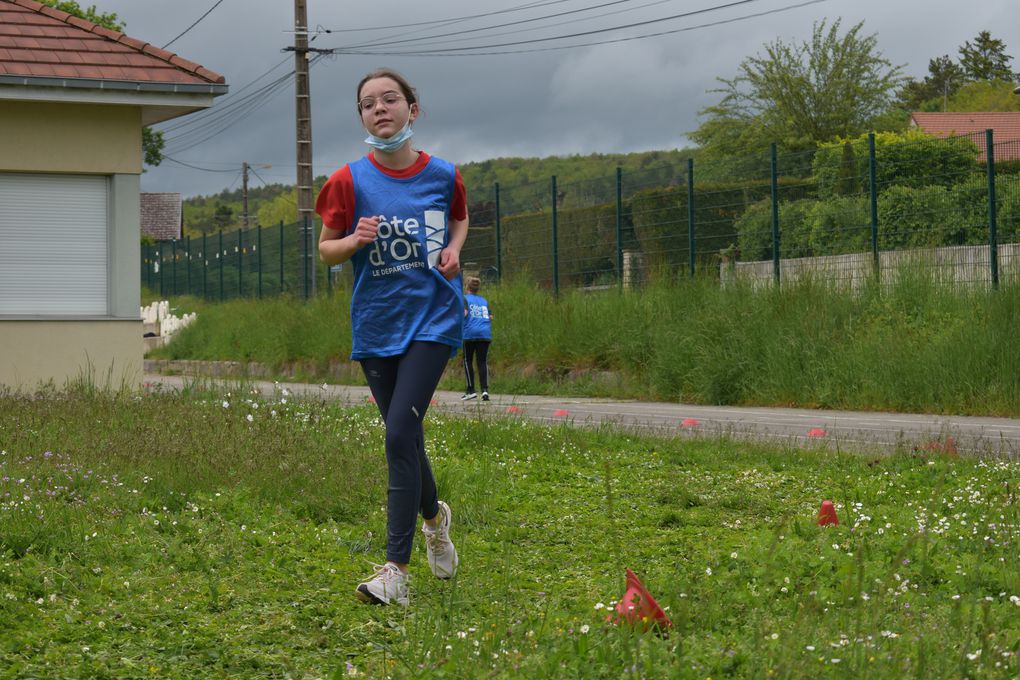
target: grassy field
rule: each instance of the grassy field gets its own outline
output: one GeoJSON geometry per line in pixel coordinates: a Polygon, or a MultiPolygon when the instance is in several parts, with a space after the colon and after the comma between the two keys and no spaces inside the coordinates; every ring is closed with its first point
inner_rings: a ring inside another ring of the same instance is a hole
{"type": "Polygon", "coordinates": [[[906,452],[884,457],[786,449],[720,440],[645,439],[614,432],[537,427],[505,417],[453,418],[429,416],[425,424],[442,497],[454,508],[453,537],[462,556],[461,572],[451,583],[434,580],[418,543],[412,561],[412,604],[408,609],[368,607],[355,601],[353,587],[383,555],[385,528],[382,428],[372,407],[295,400],[283,393],[267,400],[244,392],[210,393],[193,389],[181,394],[104,394],[85,389],[35,399],[0,397],[0,678],[323,678],[661,678],[1014,678],[1020,674],[1019,466],[1016,461],[954,459],[906,452]],[[639,574],[676,624],[667,637],[605,622],[607,611],[623,593],[626,566],[639,574]],[[842,523],[822,529],[813,521],[823,499],[835,501],[842,523]]]}
{"type": "MultiPolygon", "coordinates": [[[[494,311],[494,339],[490,355],[494,390],[502,393],[565,394],[736,405],[769,405],[974,415],[1020,416],[1020,353],[1015,350],[1020,332],[1020,285],[1005,285],[998,291],[949,287],[935,283],[922,271],[901,276],[894,285],[866,287],[856,295],[811,281],[765,291],[702,280],[654,283],[638,291],[564,291],[559,297],[521,282],[483,289],[494,311]]],[[[334,371],[337,366],[346,367],[350,351],[349,298],[343,290],[306,303],[283,298],[210,304],[190,298],[171,301],[181,311],[198,311],[198,321],[152,357],[259,362],[280,372],[294,369],[298,380],[360,380],[358,370],[334,371]]],[[[454,361],[441,388],[463,390],[462,371],[454,361]]]]}

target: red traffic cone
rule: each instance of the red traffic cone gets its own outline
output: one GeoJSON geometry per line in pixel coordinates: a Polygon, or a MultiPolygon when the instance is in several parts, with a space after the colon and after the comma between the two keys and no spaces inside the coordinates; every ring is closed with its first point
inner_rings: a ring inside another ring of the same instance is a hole
{"type": "Polygon", "coordinates": [[[518,407],[513,405],[507,407],[506,412],[506,413],[510,414],[514,413],[518,413],[522,410],[518,407]]]}
{"type": "Polygon", "coordinates": [[[557,409],[553,414],[554,417],[565,417],[569,415],[569,412],[565,409],[557,409]]]}
{"type": "Polygon", "coordinates": [[[837,513],[831,500],[824,500],[818,514],[817,524],[820,526],[838,525],[839,523],[837,513]]]}
{"type": "Polygon", "coordinates": [[[827,436],[827,431],[823,428],[817,427],[809,430],[807,434],[808,437],[819,438],[823,438],[827,436]]]}
{"type": "Polygon", "coordinates": [[[694,418],[686,418],[681,421],[681,427],[698,427],[701,422],[694,418]]]}
{"type": "Polygon", "coordinates": [[[673,623],[646,588],[629,567],[626,571],[626,591],[622,599],[616,606],[616,613],[615,618],[612,614],[606,619],[617,624],[624,622],[642,626],[644,630],[655,627],[661,630],[672,627],[673,623]]]}

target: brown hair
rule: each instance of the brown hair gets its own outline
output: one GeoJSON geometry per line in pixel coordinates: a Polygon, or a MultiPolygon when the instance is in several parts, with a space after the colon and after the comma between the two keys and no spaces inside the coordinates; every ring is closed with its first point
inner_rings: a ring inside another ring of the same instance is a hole
{"type": "Polygon", "coordinates": [[[480,288],[480,279],[477,277],[469,277],[467,280],[467,288],[468,292],[473,294],[478,292],[480,288]]]}
{"type": "Polygon", "coordinates": [[[394,80],[398,85],[409,106],[418,103],[416,91],[402,75],[391,69],[385,68],[381,68],[368,73],[359,83],[357,89],[356,108],[360,116],[360,108],[361,92],[364,86],[368,81],[380,78],[388,78],[394,80]]]}

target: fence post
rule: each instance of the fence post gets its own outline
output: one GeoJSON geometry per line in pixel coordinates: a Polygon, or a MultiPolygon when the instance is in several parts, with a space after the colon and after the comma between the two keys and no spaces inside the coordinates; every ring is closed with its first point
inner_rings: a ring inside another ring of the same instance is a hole
{"type": "Polygon", "coordinates": [[[495,240],[496,256],[497,282],[501,282],[503,272],[501,254],[501,215],[500,192],[499,182],[494,182],[495,204],[495,240]]]}
{"type": "Polygon", "coordinates": [[[186,255],[187,291],[187,295],[193,295],[192,284],[192,263],[191,242],[190,235],[185,238],[186,255]]]}
{"type": "Polygon", "coordinates": [[[161,300],[166,298],[165,287],[165,270],[163,252],[164,242],[158,242],[159,279],[160,293],[161,300]]]}
{"type": "Polygon", "coordinates": [[[622,235],[622,168],[619,166],[616,167],[616,253],[618,284],[621,288],[623,285],[623,258],[622,235]]]}
{"type": "Polygon", "coordinates": [[[238,229],[237,257],[238,279],[238,296],[243,298],[243,228],[238,229]]]}
{"type": "Polygon", "coordinates": [[[772,222],[773,258],[773,276],[776,283],[780,283],[780,235],[778,201],[777,162],[777,150],[776,143],[771,143],[770,149],[771,202],[772,222]]]}
{"type": "Polygon", "coordinates": [[[223,247],[223,231],[221,227],[218,233],[218,249],[219,271],[219,298],[221,302],[224,301],[224,265],[225,255],[223,247]]]}
{"type": "Polygon", "coordinates": [[[558,297],[559,289],[558,237],[557,210],[557,186],[556,177],[554,174],[551,178],[552,210],[552,248],[553,280],[554,292],[558,297]]]}
{"type": "Polygon", "coordinates": [[[693,158],[688,158],[687,163],[687,201],[689,264],[689,273],[692,278],[695,276],[695,215],[694,192],[694,162],[693,158]]]}
{"type": "Polygon", "coordinates": [[[155,242],[149,249],[148,267],[147,276],[147,286],[151,292],[153,288],[152,278],[153,280],[153,272],[156,253],[156,247],[155,242]]]}
{"type": "Polygon", "coordinates": [[[208,265],[207,233],[203,230],[202,239],[202,263],[203,267],[202,272],[202,283],[203,299],[208,299],[207,283],[208,265]]]}
{"type": "Polygon", "coordinates": [[[258,270],[257,293],[258,299],[262,299],[263,291],[262,253],[262,230],[261,226],[257,226],[256,237],[256,251],[257,249],[256,261],[258,270]]]}
{"type": "Polygon", "coordinates": [[[172,261],[172,277],[171,281],[172,287],[172,295],[176,296],[178,291],[177,278],[177,258],[176,239],[171,241],[172,261]]]}
{"type": "Polygon", "coordinates": [[[871,239],[875,278],[880,280],[881,276],[878,243],[878,203],[876,150],[874,133],[869,133],[868,137],[869,159],[869,183],[870,205],[871,239]]]}
{"type": "Polygon", "coordinates": [[[285,289],[284,284],[284,276],[285,272],[284,265],[284,224],[282,218],[279,223],[279,293],[283,294],[285,289]]]}
{"type": "Polygon", "coordinates": [[[997,237],[997,218],[995,177],[993,129],[986,129],[986,146],[988,193],[989,245],[990,253],[991,280],[993,289],[998,289],[999,279],[997,237]]]}

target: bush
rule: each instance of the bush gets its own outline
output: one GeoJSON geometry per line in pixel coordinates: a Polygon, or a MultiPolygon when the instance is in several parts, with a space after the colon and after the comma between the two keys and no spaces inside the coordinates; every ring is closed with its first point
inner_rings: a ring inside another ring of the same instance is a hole
{"type": "MultiPolygon", "coordinates": [[[[809,224],[808,243],[808,251],[813,255],[834,255],[870,251],[871,247],[870,201],[867,197],[853,196],[839,196],[826,200],[813,201],[806,219],[809,224]]],[[[785,252],[794,252],[789,249],[784,249],[785,252]]]]}
{"type": "MultiPolygon", "coordinates": [[[[903,133],[885,132],[875,134],[876,158],[876,182],[880,190],[893,186],[921,187],[934,185],[949,187],[980,168],[977,162],[979,148],[969,137],[954,137],[940,139],[919,130],[909,130],[903,133]]],[[[869,180],[868,163],[869,151],[867,134],[851,139],[841,139],[835,142],[820,145],[814,157],[813,170],[820,198],[867,193],[869,180]]]]}
{"type": "Polygon", "coordinates": [[[932,247],[946,245],[957,245],[962,243],[964,230],[961,225],[959,212],[955,207],[952,193],[943,186],[929,186],[918,188],[903,186],[893,186],[882,192],[878,200],[879,226],[879,245],[881,249],[895,249],[907,247],[932,247]]]}

